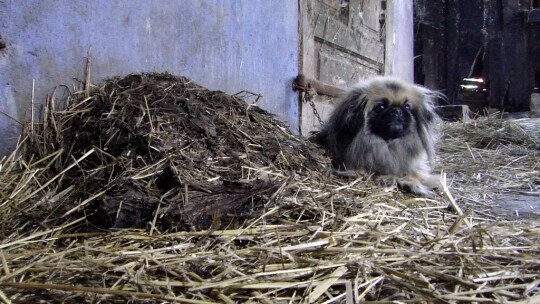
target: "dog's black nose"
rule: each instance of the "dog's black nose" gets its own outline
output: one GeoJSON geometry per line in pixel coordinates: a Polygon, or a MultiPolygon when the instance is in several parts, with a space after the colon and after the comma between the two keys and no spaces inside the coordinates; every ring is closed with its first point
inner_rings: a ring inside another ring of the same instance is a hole
{"type": "Polygon", "coordinates": [[[393,117],[399,117],[403,115],[403,112],[401,108],[396,107],[392,109],[391,112],[390,112],[393,117]]]}

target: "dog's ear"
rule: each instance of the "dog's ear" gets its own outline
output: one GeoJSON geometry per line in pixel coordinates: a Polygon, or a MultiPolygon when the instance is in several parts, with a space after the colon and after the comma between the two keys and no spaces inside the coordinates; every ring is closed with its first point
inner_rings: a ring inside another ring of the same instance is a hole
{"type": "Polygon", "coordinates": [[[357,87],[347,92],[344,96],[341,102],[339,112],[341,112],[339,116],[340,125],[345,128],[354,133],[358,132],[360,130],[364,127],[365,121],[365,111],[367,103],[367,98],[362,88],[357,87]]]}
{"type": "Polygon", "coordinates": [[[323,129],[319,131],[311,131],[308,137],[308,139],[309,141],[325,147],[329,144],[327,144],[328,138],[328,131],[327,129],[323,129]]]}
{"type": "Polygon", "coordinates": [[[415,113],[415,117],[417,121],[417,129],[424,148],[427,153],[430,160],[433,158],[435,145],[440,136],[440,119],[436,111],[435,105],[435,100],[441,98],[445,98],[443,94],[421,87],[420,90],[423,96],[422,106],[415,113]]]}
{"type": "Polygon", "coordinates": [[[346,153],[350,144],[358,133],[364,126],[365,116],[364,112],[366,105],[366,100],[364,92],[360,86],[346,92],[340,99],[328,121],[318,133],[311,136],[311,141],[323,145],[331,155],[334,167],[343,167],[346,153]]]}

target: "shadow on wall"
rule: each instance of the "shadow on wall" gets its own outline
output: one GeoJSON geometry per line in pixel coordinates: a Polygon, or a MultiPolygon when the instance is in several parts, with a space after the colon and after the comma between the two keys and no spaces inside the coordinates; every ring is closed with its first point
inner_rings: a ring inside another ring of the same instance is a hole
{"type": "Polygon", "coordinates": [[[1,136],[0,141],[0,157],[1,157],[10,153],[14,150],[21,132],[22,126],[18,119],[17,108],[14,102],[8,102],[15,100],[12,88],[8,84],[1,93],[0,98],[0,132],[1,136]]]}
{"type": "MultiPolygon", "coordinates": [[[[9,83],[6,83],[6,87],[3,92],[0,92],[0,132],[1,136],[0,141],[0,156],[8,154],[15,148],[17,139],[21,130],[20,124],[16,118],[18,116],[16,107],[14,103],[8,103],[7,100],[14,100],[13,95],[13,90],[9,87],[9,83]]],[[[7,43],[0,34],[0,67],[4,66],[7,59],[7,43]]]]}

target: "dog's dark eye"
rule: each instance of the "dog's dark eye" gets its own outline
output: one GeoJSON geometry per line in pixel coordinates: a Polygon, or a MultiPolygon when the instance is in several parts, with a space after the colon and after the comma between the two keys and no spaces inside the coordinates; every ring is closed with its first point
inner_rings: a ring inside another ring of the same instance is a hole
{"type": "Polygon", "coordinates": [[[388,107],[389,101],[387,98],[383,98],[380,103],[379,103],[372,109],[377,113],[379,113],[386,109],[388,107]]]}
{"type": "Polygon", "coordinates": [[[381,103],[377,105],[372,109],[377,113],[379,113],[386,109],[387,105],[383,103],[381,103]]]}
{"type": "Polygon", "coordinates": [[[406,102],[403,106],[403,108],[409,111],[413,109],[412,108],[411,104],[407,103],[406,102]]]}

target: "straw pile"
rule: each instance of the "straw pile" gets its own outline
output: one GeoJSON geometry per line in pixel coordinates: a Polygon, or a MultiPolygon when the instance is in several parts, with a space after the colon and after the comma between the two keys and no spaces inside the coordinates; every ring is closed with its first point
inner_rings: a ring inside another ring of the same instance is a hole
{"type": "Polygon", "coordinates": [[[337,179],[329,175],[329,161],[317,147],[288,133],[274,117],[237,97],[206,89],[185,78],[162,74],[141,74],[108,80],[100,86],[89,86],[72,94],[61,108],[52,97],[45,108],[44,122],[28,128],[19,152],[2,160],[0,170],[1,220],[0,267],[0,301],[7,303],[45,302],[50,303],[141,303],[160,302],[183,303],[247,302],[262,303],[337,303],[495,302],[532,303],[540,298],[540,228],[537,221],[510,221],[498,218],[486,210],[499,193],[487,187],[496,179],[499,183],[498,191],[538,194],[538,136],[522,137],[506,133],[522,130],[521,126],[500,132],[501,137],[494,137],[492,121],[448,126],[441,153],[441,168],[447,172],[449,186],[433,199],[414,197],[391,188],[378,188],[367,179],[337,179]]]}
{"type": "Polygon", "coordinates": [[[248,106],[239,97],[205,89],[186,78],[163,74],[142,74],[108,80],[102,87],[74,94],[67,100],[68,108],[57,112],[53,101],[46,107],[45,122],[32,131],[25,146],[24,159],[34,169],[34,161],[50,158],[38,174],[45,180],[59,180],[53,185],[47,185],[48,195],[37,204],[26,199],[18,205],[41,223],[55,225],[85,215],[92,225],[104,228],[141,228],[149,223],[160,224],[152,229],[180,228],[185,231],[211,228],[214,214],[221,224],[212,228],[224,228],[232,224],[242,224],[242,218],[257,216],[269,204],[286,177],[314,172],[328,174],[329,164],[323,153],[312,145],[293,136],[271,115],[255,106],[248,106]],[[50,203],[53,198],[64,203],[50,203]],[[278,177],[268,172],[280,172],[278,177]]]}

